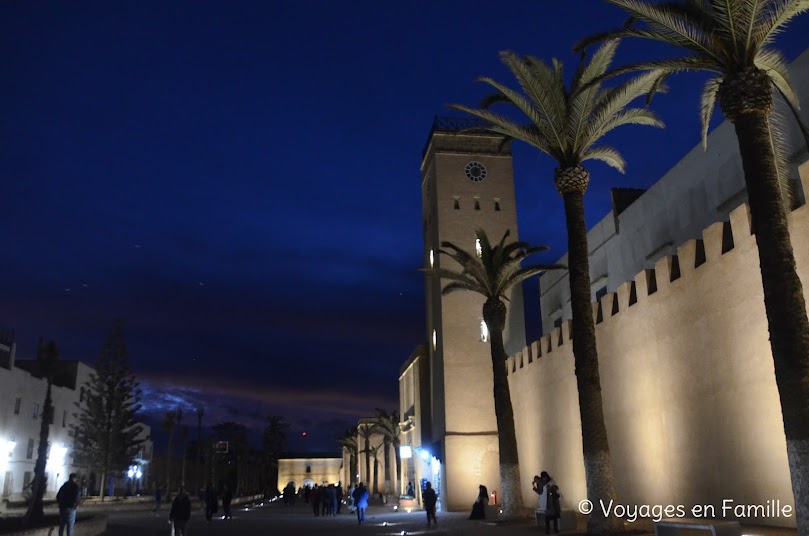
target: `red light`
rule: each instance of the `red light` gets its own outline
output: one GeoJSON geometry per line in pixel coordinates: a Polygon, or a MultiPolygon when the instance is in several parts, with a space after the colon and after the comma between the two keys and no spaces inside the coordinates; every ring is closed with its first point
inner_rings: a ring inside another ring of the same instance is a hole
{"type": "Polygon", "coordinates": [[[302,432],[302,436],[306,436],[308,434],[306,432],[302,432]]]}

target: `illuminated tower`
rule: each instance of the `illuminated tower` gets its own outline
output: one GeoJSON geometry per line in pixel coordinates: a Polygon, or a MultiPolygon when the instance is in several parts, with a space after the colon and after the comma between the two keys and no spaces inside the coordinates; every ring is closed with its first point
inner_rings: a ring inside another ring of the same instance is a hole
{"type": "MultiPolygon", "coordinates": [[[[485,484],[490,491],[499,490],[498,440],[494,407],[491,353],[482,313],[483,296],[469,292],[457,292],[441,296],[442,282],[433,276],[425,276],[431,410],[431,426],[433,479],[440,479],[442,506],[450,510],[466,510],[474,499],[479,484],[485,484]]],[[[457,269],[457,263],[437,253],[442,241],[449,241],[470,252],[476,247],[475,229],[484,229],[492,242],[498,242],[507,229],[511,232],[509,240],[518,240],[511,146],[502,135],[466,130],[475,125],[471,120],[436,118],[425,149],[421,166],[424,239],[424,262],[427,267],[444,263],[446,268],[457,269]]],[[[508,315],[504,339],[508,356],[525,347],[522,288],[515,288],[508,304],[508,315]]]]}

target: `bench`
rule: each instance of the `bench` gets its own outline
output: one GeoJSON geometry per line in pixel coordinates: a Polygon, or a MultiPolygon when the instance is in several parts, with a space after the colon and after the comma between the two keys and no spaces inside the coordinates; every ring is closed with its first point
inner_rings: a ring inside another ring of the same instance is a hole
{"type": "MultiPolygon", "coordinates": [[[[560,517],[558,521],[558,527],[560,531],[574,531],[577,527],[577,520],[576,511],[571,509],[562,509],[560,517]]],[[[535,512],[536,525],[544,529],[545,524],[544,517],[544,513],[538,507],[535,512]]]]}
{"type": "Polygon", "coordinates": [[[664,519],[655,523],[655,536],[679,536],[680,530],[703,530],[708,531],[714,536],[741,536],[741,528],[739,522],[735,521],[679,518],[680,519],[664,519]]]}

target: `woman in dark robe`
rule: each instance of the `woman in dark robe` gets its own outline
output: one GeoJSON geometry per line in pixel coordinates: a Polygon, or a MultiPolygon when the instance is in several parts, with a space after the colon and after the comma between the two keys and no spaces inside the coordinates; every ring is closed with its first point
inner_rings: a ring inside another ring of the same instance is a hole
{"type": "Polygon", "coordinates": [[[479,485],[479,494],[477,499],[473,505],[471,514],[468,519],[485,519],[485,508],[489,501],[489,497],[487,489],[484,485],[479,485]]]}

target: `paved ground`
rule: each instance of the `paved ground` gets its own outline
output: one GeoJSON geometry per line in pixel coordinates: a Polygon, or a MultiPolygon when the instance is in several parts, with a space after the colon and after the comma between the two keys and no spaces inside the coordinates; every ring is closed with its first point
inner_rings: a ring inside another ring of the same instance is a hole
{"type": "MultiPolygon", "coordinates": [[[[359,528],[355,515],[343,513],[335,517],[314,517],[309,506],[301,503],[289,508],[278,502],[249,509],[239,508],[233,510],[233,519],[229,521],[215,519],[208,524],[200,512],[194,512],[188,531],[190,536],[223,536],[238,535],[253,536],[276,535],[356,535],[360,534],[400,536],[404,530],[409,535],[428,535],[435,536],[451,534],[465,535],[512,534],[516,535],[541,534],[539,530],[527,521],[516,525],[502,526],[479,521],[468,521],[465,513],[438,513],[438,527],[427,527],[425,514],[421,512],[394,512],[391,507],[373,506],[368,510],[365,524],[359,528]]],[[[108,536],[170,536],[166,511],[158,516],[145,512],[114,512],[109,515],[108,536]]]]}

